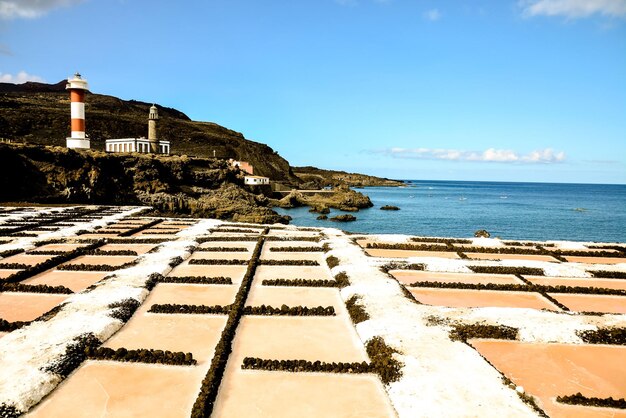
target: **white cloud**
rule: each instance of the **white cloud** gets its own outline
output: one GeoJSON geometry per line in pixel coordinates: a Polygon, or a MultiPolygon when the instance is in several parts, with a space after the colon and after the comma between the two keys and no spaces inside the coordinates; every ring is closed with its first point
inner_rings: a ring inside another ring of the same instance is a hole
{"type": "Polygon", "coordinates": [[[573,19],[588,17],[597,14],[606,15],[604,16],[626,18],[626,0],[519,0],[518,5],[522,8],[524,16],[562,16],[573,19]]]}
{"type": "Polygon", "coordinates": [[[0,73],[0,82],[7,83],[20,84],[24,83],[28,81],[42,82],[44,81],[41,77],[34,75],[29,74],[24,71],[19,71],[16,75],[5,73],[0,73]]]}
{"type": "Polygon", "coordinates": [[[439,10],[435,8],[436,9],[430,9],[423,13],[423,17],[426,19],[430,21],[436,21],[440,19],[442,15],[440,11],[439,10]]]}
{"type": "Polygon", "coordinates": [[[488,162],[517,163],[542,163],[546,164],[553,163],[557,163],[565,161],[566,157],[564,151],[556,152],[550,148],[533,151],[527,154],[521,154],[511,150],[490,148],[481,152],[450,149],[414,148],[399,148],[395,147],[381,152],[396,158],[421,159],[429,159],[455,161],[488,162]]]}
{"type": "Polygon", "coordinates": [[[82,0],[0,0],[0,18],[4,19],[23,18],[35,18],[43,15],[55,8],[74,5],[84,1],[82,0]]]}

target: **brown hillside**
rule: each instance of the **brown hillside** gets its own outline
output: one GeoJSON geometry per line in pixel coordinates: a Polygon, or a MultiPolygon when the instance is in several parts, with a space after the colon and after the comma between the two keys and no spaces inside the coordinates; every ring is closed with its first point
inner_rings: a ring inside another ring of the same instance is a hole
{"type": "MultiPolygon", "coordinates": [[[[213,157],[214,153],[218,157],[248,161],[254,166],[255,174],[267,176],[275,180],[294,185],[301,182],[292,172],[288,162],[267,145],[247,140],[241,133],[230,130],[214,123],[192,121],[181,111],[156,105],[159,109],[159,137],[172,141],[172,153],[202,157],[213,157]]],[[[69,125],[70,107],[69,96],[65,90],[65,80],[55,84],[50,84],[30,82],[18,85],[0,82],[0,138],[35,144],[65,146],[65,137],[69,135],[69,125]]],[[[105,139],[116,138],[140,137],[147,135],[147,117],[151,104],[132,100],[128,101],[105,95],[88,93],[86,99],[86,119],[87,133],[90,137],[92,149],[104,150],[105,139]]]]}

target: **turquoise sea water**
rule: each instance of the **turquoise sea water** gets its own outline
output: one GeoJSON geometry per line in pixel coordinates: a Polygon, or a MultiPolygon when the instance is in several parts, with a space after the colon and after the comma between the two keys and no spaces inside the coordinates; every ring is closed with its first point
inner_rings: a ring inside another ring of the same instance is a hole
{"type": "MultiPolygon", "coordinates": [[[[407,181],[407,187],[395,188],[376,187],[356,189],[370,197],[375,207],[356,212],[357,221],[349,223],[338,223],[316,220],[317,214],[307,212],[309,208],[275,209],[280,213],[292,216],[292,224],[302,226],[331,226],[358,233],[381,233],[438,236],[471,237],[476,229],[486,229],[493,235],[506,239],[604,241],[626,242],[626,185],[527,183],[440,181],[413,181],[407,181]],[[380,211],[382,205],[394,205],[400,207],[400,211],[380,211]]],[[[342,213],[333,209],[329,217],[342,213]]]]}

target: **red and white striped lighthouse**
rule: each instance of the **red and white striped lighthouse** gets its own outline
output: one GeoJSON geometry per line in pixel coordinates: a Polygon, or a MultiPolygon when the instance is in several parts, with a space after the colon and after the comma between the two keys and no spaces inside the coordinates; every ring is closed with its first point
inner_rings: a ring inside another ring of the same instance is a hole
{"type": "Polygon", "coordinates": [[[65,88],[70,91],[71,111],[71,136],[66,138],[67,148],[90,149],[90,142],[85,133],[85,105],[84,103],[85,93],[88,89],[87,81],[81,78],[80,74],[76,73],[73,78],[68,79],[68,83],[65,88]]]}

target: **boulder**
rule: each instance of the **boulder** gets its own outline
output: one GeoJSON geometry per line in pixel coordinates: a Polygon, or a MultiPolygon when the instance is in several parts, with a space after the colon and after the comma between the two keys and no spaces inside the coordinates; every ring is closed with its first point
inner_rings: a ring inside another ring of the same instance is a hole
{"type": "Polygon", "coordinates": [[[323,215],[325,214],[329,214],[330,213],[330,209],[326,206],[324,205],[320,205],[322,206],[313,206],[309,211],[309,212],[314,213],[319,213],[323,215]]]}
{"type": "Polygon", "coordinates": [[[342,214],[344,215],[340,215],[330,218],[331,221],[336,222],[350,222],[355,221],[358,219],[356,217],[350,214],[342,214]]]}

